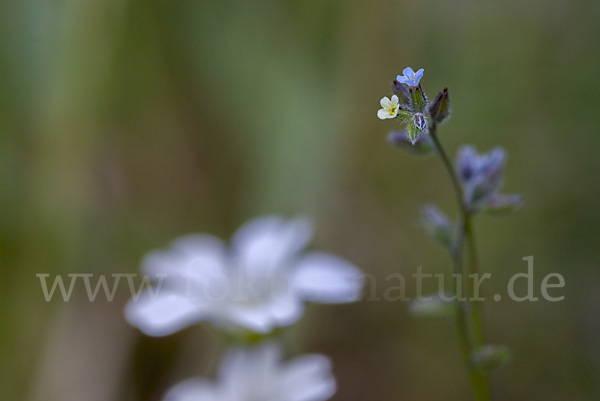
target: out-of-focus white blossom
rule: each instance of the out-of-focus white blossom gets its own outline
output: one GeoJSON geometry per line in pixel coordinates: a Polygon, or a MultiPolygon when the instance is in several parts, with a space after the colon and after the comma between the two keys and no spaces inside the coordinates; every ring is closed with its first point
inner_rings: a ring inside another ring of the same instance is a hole
{"type": "Polygon", "coordinates": [[[126,306],[125,313],[127,320],[147,334],[155,336],[168,335],[198,321],[210,321],[222,328],[233,330],[243,329],[262,334],[268,333],[276,327],[291,325],[303,315],[304,301],[328,303],[343,303],[355,301],[360,298],[363,282],[361,270],[348,262],[330,254],[318,252],[303,252],[312,237],[312,227],[308,221],[302,218],[287,220],[274,216],[255,219],[241,227],[236,233],[229,248],[220,239],[206,235],[192,235],[178,239],[167,249],[150,253],[143,261],[142,268],[145,274],[160,279],[160,286],[146,291],[137,299],[132,299],[126,306]]]}
{"type": "Polygon", "coordinates": [[[254,349],[236,349],[230,352],[225,358],[219,369],[217,381],[213,382],[201,379],[190,379],[175,386],[167,393],[165,401],[317,401],[323,401],[331,397],[336,392],[336,384],[331,372],[331,367],[329,359],[321,355],[306,355],[295,358],[288,362],[282,363],[279,347],[271,342],[254,349]]]}

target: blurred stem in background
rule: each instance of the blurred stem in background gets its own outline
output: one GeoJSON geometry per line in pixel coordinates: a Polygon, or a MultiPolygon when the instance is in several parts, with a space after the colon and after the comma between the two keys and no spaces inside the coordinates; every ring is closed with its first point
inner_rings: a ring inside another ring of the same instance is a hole
{"type": "Polygon", "coordinates": [[[465,295],[465,301],[461,301],[455,287],[456,299],[456,315],[458,334],[464,359],[468,369],[471,383],[476,400],[481,401],[488,401],[492,399],[489,375],[482,369],[473,364],[471,358],[473,351],[485,344],[480,304],[472,301],[475,286],[474,281],[468,279],[473,275],[477,275],[479,271],[479,265],[474,231],[472,225],[472,216],[464,201],[463,191],[451,162],[437,135],[437,128],[434,122],[430,133],[445,167],[450,176],[460,209],[461,217],[461,224],[459,224],[459,232],[453,248],[451,250],[455,273],[461,278],[463,286],[466,290],[465,295]],[[468,264],[464,263],[463,251],[468,248],[468,264]]]}

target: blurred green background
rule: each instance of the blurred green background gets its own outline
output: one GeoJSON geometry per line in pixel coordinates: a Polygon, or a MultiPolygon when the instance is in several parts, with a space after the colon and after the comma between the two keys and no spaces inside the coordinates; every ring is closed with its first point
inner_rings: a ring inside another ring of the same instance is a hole
{"type": "MultiPolygon", "coordinates": [[[[463,143],[473,143],[481,152],[499,144],[509,151],[505,192],[524,194],[527,207],[506,219],[479,219],[476,223],[484,271],[494,273],[484,289],[488,294],[505,291],[509,276],[527,269],[522,257],[535,256],[536,292],[544,275],[555,271],[565,276],[564,302],[487,302],[484,310],[489,341],[509,345],[515,354],[512,364],[493,373],[497,400],[600,400],[599,180],[600,122],[600,2],[594,1],[541,0],[488,2],[309,0],[284,1],[25,0],[0,3],[0,399],[43,401],[158,400],[174,382],[196,375],[211,376],[225,343],[203,324],[165,338],[146,338],[125,323],[121,311],[129,296],[124,286],[113,302],[89,302],[82,288],[77,288],[70,302],[45,302],[36,273],[137,273],[142,255],[188,232],[209,232],[227,238],[246,220],[265,213],[306,214],[314,219],[318,234],[313,245],[349,259],[376,278],[375,296],[382,296],[389,273],[412,274],[418,266],[431,273],[447,272],[451,264],[443,250],[430,243],[417,221],[420,204],[435,201],[451,216],[457,211],[445,171],[436,157],[415,158],[387,144],[384,137],[396,124],[376,118],[379,99],[389,93],[389,82],[407,66],[426,69],[422,84],[431,98],[446,85],[453,103],[453,116],[439,131],[451,154],[463,143]]],[[[369,286],[364,302],[341,306],[314,305],[285,336],[291,354],[320,351],[332,357],[339,388],[334,400],[457,400],[471,397],[451,321],[409,318],[406,303],[376,301],[369,286]]]]}

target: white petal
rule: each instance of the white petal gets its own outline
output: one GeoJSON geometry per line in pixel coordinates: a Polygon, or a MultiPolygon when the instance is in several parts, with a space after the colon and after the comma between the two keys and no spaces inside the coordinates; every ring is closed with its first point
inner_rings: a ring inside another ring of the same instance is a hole
{"type": "Polygon", "coordinates": [[[399,99],[397,95],[393,95],[391,99],[391,101],[392,105],[397,106],[399,103],[399,99]]]}
{"type": "Polygon", "coordinates": [[[247,375],[254,370],[250,365],[250,355],[247,350],[240,348],[234,348],[226,354],[221,363],[218,375],[220,385],[224,400],[237,400],[244,399],[244,396],[248,393],[251,381],[247,375]]]}
{"type": "Polygon", "coordinates": [[[212,385],[205,380],[195,379],[190,379],[178,384],[167,393],[164,401],[221,401],[212,385]]]}
{"type": "Polygon", "coordinates": [[[381,107],[385,109],[389,109],[390,107],[391,102],[389,98],[387,97],[383,97],[380,101],[380,103],[381,107]]]}
{"type": "Polygon", "coordinates": [[[250,369],[254,371],[253,377],[254,385],[264,388],[270,385],[272,386],[273,379],[275,378],[279,368],[279,363],[281,359],[281,349],[275,342],[266,342],[258,347],[249,351],[248,365],[246,367],[246,375],[250,369]]]}
{"type": "Polygon", "coordinates": [[[258,301],[254,304],[245,304],[242,302],[236,302],[236,297],[229,300],[225,308],[222,308],[220,313],[213,313],[214,318],[221,319],[226,323],[234,325],[256,333],[264,334],[270,332],[276,327],[288,326],[298,321],[302,316],[304,309],[303,301],[291,286],[288,290],[280,290],[266,298],[258,301]]]}
{"type": "Polygon", "coordinates": [[[383,109],[379,109],[377,113],[378,118],[382,120],[389,118],[389,112],[383,109]]]}
{"type": "Polygon", "coordinates": [[[295,292],[291,289],[285,294],[276,296],[271,302],[269,307],[271,314],[277,323],[278,326],[288,326],[298,321],[303,314],[304,308],[302,301],[295,292]]]}
{"type": "Polygon", "coordinates": [[[307,355],[295,358],[286,365],[283,371],[283,380],[282,387],[288,396],[290,401],[323,401],[331,397],[336,392],[336,384],[331,372],[331,364],[328,358],[321,355],[307,355]]]}
{"type": "Polygon", "coordinates": [[[298,262],[293,280],[293,286],[304,299],[317,302],[330,303],[339,303],[352,302],[360,299],[363,283],[362,272],[355,266],[344,260],[329,254],[315,252],[306,256],[298,262]]]}
{"type": "MultiPolygon", "coordinates": [[[[192,301],[188,298],[172,292],[161,291],[157,294],[153,294],[148,290],[141,294],[139,299],[129,301],[125,308],[125,316],[128,322],[150,336],[163,336],[171,334],[189,325],[197,322],[201,320],[205,317],[205,309],[202,305],[192,301]]],[[[153,291],[160,291],[156,289],[153,291]]]]}
{"type": "Polygon", "coordinates": [[[233,246],[235,255],[239,260],[240,266],[244,273],[249,274],[248,279],[269,275],[278,269],[286,268],[290,260],[294,258],[299,251],[306,247],[313,234],[312,226],[307,219],[299,218],[287,220],[274,216],[270,216],[253,220],[242,227],[237,231],[233,239],[233,246]]]}
{"type": "Polygon", "coordinates": [[[242,348],[237,348],[237,347],[229,350],[225,356],[222,359],[218,372],[218,379],[223,388],[229,388],[236,384],[234,383],[245,376],[245,369],[248,364],[246,360],[248,356],[246,351],[242,348]]]}
{"type": "Polygon", "coordinates": [[[189,235],[181,238],[174,241],[169,249],[151,252],[146,256],[142,262],[142,270],[147,274],[153,276],[164,276],[177,278],[211,276],[224,274],[224,266],[226,262],[226,249],[224,243],[216,237],[205,235],[189,235]]]}
{"type": "Polygon", "coordinates": [[[221,315],[226,319],[239,326],[255,333],[264,334],[271,332],[273,328],[277,326],[277,323],[270,310],[267,305],[253,306],[246,306],[233,304],[221,315]]]}
{"type": "Polygon", "coordinates": [[[274,382],[277,378],[278,365],[281,357],[281,352],[279,347],[274,343],[268,342],[256,348],[246,348],[248,349],[237,348],[229,352],[225,357],[219,369],[219,377],[226,400],[261,399],[267,399],[264,395],[270,393],[270,389],[279,384],[274,382]]]}

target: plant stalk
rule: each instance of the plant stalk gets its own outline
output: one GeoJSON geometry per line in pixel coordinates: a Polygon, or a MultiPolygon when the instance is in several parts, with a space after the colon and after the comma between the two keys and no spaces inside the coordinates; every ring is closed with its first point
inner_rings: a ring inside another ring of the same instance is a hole
{"type": "Polygon", "coordinates": [[[454,273],[459,275],[465,294],[465,301],[461,300],[455,286],[456,304],[456,314],[458,335],[463,355],[468,370],[472,388],[477,401],[492,401],[492,395],[489,374],[473,365],[471,358],[473,350],[485,344],[482,318],[480,305],[471,301],[474,293],[474,280],[469,279],[471,275],[477,275],[479,271],[479,264],[475,238],[472,223],[472,216],[464,200],[463,191],[451,162],[437,135],[436,127],[434,123],[430,133],[444,165],[450,177],[460,209],[461,221],[458,237],[451,251],[454,267],[454,273]],[[468,268],[464,261],[463,254],[466,247],[468,251],[468,268]]]}

